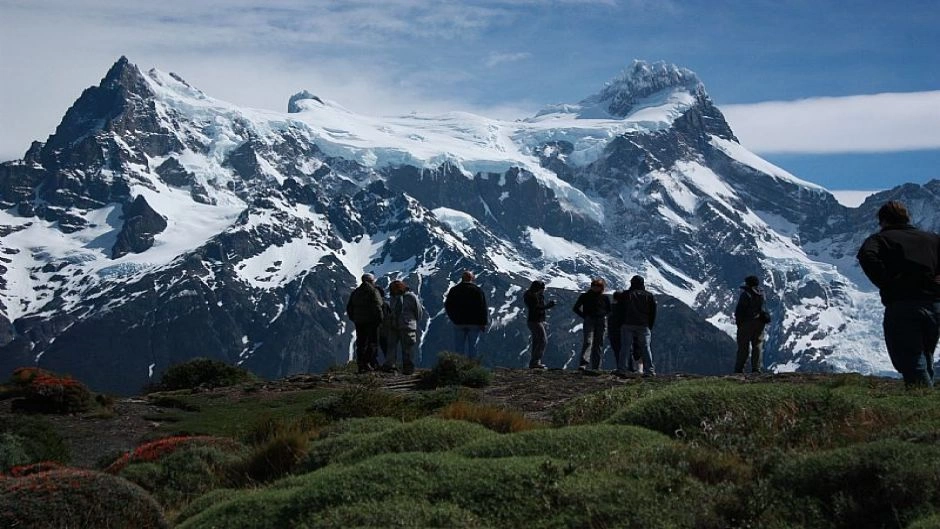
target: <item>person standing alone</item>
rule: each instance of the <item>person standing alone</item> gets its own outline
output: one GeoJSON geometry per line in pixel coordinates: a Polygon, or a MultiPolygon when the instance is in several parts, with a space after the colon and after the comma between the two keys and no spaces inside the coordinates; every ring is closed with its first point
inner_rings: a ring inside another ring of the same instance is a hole
{"type": "Polygon", "coordinates": [[[531,356],[529,368],[534,369],[548,369],[542,362],[547,343],[547,329],[546,316],[547,310],[555,306],[555,300],[545,301],[544,297],[545,283],[535,279],[524,294],[523,299],[528,311],[527,324],[531,334],[531,356]]]}
{"type": "Polygon", "coordinates": [[[879,232],[868,237],[861,246],[857,258],[865,274],[879,290],[884,309],[883,328],[886,346],[891,362],[909,387],[924,386],[933,387],[934,356],[940,333],[940,234],[920,230],[912,226],[909,212],[900,201],[889,201],[878,210],[879,232]]]}
{"type": "Polygon", "coordinates": [[[445,299],[445,310],[448,317],[454,325],[455,347],[455,352],[465,355],[471,359],[477,359],[477,345],[480,338],[480,334],[486,332],[489,321],[489,316],[485,294],[481,288],[474,283],[474,274],[469,271],[463,271],[461,282],[449,290],[445,299]]]}
{"type": "Polygon", "coordinates": [[[372,274],[366,273],[361,276],[362,283],[351,293],[346,306],[346,314],[355,325],[356,339],[355,347],[357,364],[359,373],[365,373],[373,370],[376,362],[379,334],[379,328],[383,321],[382,299],[375,285],[375,279],[372,274]]]}
{"type": "Polygon", "coordinates": [[[760,373],[762,369],[762,353],[765,327],[769,320],[768,314],[764,308],[765,298],[758,277],[752,275],[745,278],[745,284],[741,287],[742,291],[735,308],[734,314],[737,330],[736,334],[737,350],[734,373],[742,373],[749,356],[751,360],[751,369],[753,373],[760,373]]]}
{"type": "Polygon", "coordinates": [[[606,286],[605,279],[597,278],[591,281],[590,289],[579,296],[573,308],[574,312],[583,319],[583,341],[579,366],[579,370],[585,370],[589,365],[592,370],[600,369],[601,353],[604,347],[604,340],[608,315],[611,311],[611,303],[609,297],[604,293],[606,286]]]}

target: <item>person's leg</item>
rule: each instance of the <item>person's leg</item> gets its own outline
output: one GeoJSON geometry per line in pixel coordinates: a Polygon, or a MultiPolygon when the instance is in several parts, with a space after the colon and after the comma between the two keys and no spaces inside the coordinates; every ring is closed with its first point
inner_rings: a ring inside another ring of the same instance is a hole
{"type": "Polygon", "coordinates": [[[581,354],[579,364],[579,368],[585,368],[590,365],[590,361],[589,352],[591,349],[593,341],[593,320],[589,318],[584,318],[582,325],[582,333],[583,337],[581,354]]]}
{"type": "Polygon", "coordinates": [[[468,326],[465,331],[467,338],[467,357],[473,360],[477,360],[477,347],[481,332],[478,326],[468,326]]]}
{"type": "Polygon", "coordinates": [[[396,330],[390,330],[388,333],[388,347],[385,360],[383,367],[386,371],[395,370],[397,363],[397,354],[400,343],[400,333],[396,330]]]}
{"type": "Polygon", "coordinates": [[[365,357],[364,365],[360,365],[360,370],[373,371],[376,363],[378,351],[378,325],[370,325],[366,327],[365,331],[367,339],[367,345],[365,353],[366,359],[365,357]]]}
{"type": "Polygon", "coordinates": [[[412,331],[406,331],[401,333],[402,355],[402,373],[408,375],[412,374],[414,372],[413,353],[417,340],[416,332],[412,331]]]}
{"type": "Polygon", "coordinates": [[[736,339],[737,347],[736,360],[734,368],[734,373],[743,373],[745,363],[746,363],[750,354],[750,342],[747,330],[747,325],[743,323],[739,323],[737,326],[736,339]]]}
{"type": "Polygon", "coordinates": [[[604,345],[605,332],[606,328],[606,322],[604,318],[600,318],[595,320],[593,327],[593,333],[591,355],[591,368],[597,371],[600,367],[602,359],[602,353],[604,345]]]}
{"type": "Polygon", "coordinates": [[[637,368],[636,361],[636,354],[639,350],[634,329],[633,326],[625,325],[621,325],[621,341],[622,355],[624,355],[627,361],[627,367],[630,372],[636,372],[637,368]]]}
{"type": "Polygon", "coordinates": [[[528,324],[531,334],[532,341],[531,348],[531,352],[530,367],[542,365],[542,361],[547,341],[546,330],[543,322],[529,322],[528,324]]]}
{"type": "Polygon", "coordinates": [[[636,333],[639,337],[639,343],[644,367],[643,372],[644,376],[648,375],[652,376],[656,375],[653,361],[650,342],[651,342],[651,331],[648,327],[643,327],[636,333]]]}
{"type": "Polygon", "coordinates": [[[936,302],[927,306],[927,312],[925,320],[926,326],[923,333],[924,337],[924,352],[925,368],[929,381],[929,385],[933,387],[934,377],[934,368],[935,354],[937,346],[940,341],[940,302],[936,302]]]}
{"type": "Polygon", "coordinates": [[[459,354],[464,354],[464,345],[466,336],[463,325],[453,325],[454,337],[454,353],[459,354]]]}
{"type": "Polygon", "coordinates": [[[359,373],[367,370],[368,360],[367,350],[368,342],[368,338],[365,325],[355,324],[355,331],[356,335],[355,346],[355,359],[359,373]]]}
{"type": "Polygon", "coordinates": [[[930,379],[927,372],[923,330],[926,326],[927,313],[922,304],[903,301],[889,303],[885,308],[883,325],[886,345],[890,359],[895,368],[902,376],[907,386],[930,386],[930,379]]]}
{"type": "Polygon", "coordinates": [[[751,368],[753,373],[759,373],[763,370],[762,359],[763,345],[765,336],[764,329],[766,325],[758,321],[754,326],[751,335],[750,343],[751,349],[751,368]]]}

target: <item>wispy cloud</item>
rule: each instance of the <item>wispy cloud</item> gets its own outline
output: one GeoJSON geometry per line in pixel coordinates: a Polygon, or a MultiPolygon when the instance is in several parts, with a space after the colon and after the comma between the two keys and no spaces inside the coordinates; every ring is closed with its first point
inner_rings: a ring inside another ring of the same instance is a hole
{"type": "Polygon", "coordinates": [[[499,53],[491,52],[484,64],[489,68],[492,68],[503,64],[521,61],[531,57],[531,53],[527,52],[505,53],[499,53]]]}
{"type": "Polygon", "coordinates": [[[890,152],[940,148],[940,91],[917,92],[816,98],[793,101],[775,101],[741,105],[727,105],[720,107],[742,144],[758,153],[825,153],[890,152]]]}

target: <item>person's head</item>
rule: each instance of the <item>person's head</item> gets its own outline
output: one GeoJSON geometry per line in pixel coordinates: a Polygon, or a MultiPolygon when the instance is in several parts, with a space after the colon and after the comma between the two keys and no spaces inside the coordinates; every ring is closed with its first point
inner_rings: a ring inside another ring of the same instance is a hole
{"type": "Polygon", "coordinates": [[[606,281],[602,278],[594,278],[591,282],[590,289],[596,292],[603,293],[606,287],[606,281]]]}
{"type": "Polygon", "coordinates": [[[882,227],[896,225],[905,225],[910,224],[911,220],[910,215],[904,204],[899,201],[894,200],[886,203],[879,209],[877,214],[879,223],[882,227]]]}
{"type": "Polygon", "coordinates": [[[395,280],[390,283],[389,288],[391,295],[399,295],[403,293],[407,290],[407,286],[403,281],[399,280],[395,280]]]}
{"type": "Polygon", "coordinates": [[[534,280],[531,284],[529,288],[530,291],[535,292],[540,292],[545,290],[545,283],[539,280],[534,280]]]}
{"type": "Polygon", "coordinates": [[[755,287],[759,286],[760,282],[759,278],[758,277],[754,275],[750,275],[745,278],[745,286],[750,287],[755,287]]]}
{"type": "Polygon", "coordinates": [[[469,271],[464,271],[461,278],[463,282],[473,282],[475,278],[474,274],[471,271],[467,270],[469,271]]]}
{"type": "Polygon", "coordinates": [[[361,277],[361,282],[366,283],[374,285],[375,281],[375,277],[373,274],[369,273],[364,273],[361,277]]]}
{"type": "Polygon", "coordinates": [[[638,275],[636,275],[631,278],[630,283],[631,288],[645,288],[645,282],[644,278],[638,275]]]}

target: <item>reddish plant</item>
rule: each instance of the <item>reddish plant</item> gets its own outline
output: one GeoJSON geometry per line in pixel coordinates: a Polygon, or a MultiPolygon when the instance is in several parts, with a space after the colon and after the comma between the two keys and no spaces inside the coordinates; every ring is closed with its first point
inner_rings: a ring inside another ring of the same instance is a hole
{"type": "Polygon", "coordinates": [[[9,471],[9,476],[14,477],[21,477],[64,468],[61,464],[53,461],[44,461],[36,463],[11,467],[9,471]]]}
{"type": "Polygon", "coordinates": [[[39,368],[28,367],[16,369],[13,373],[11,381],[17,388],[21,400],[17,406],[26,411],[46,413],[69,413],[86,411],[90,408],[92,401],[92,395],[85,385],[79,381],[67,376],[61,376],[39,368]]]}
{"type": "Polygon", "coordinates": [[[152,462],[183,448],[202,446],[208,446],[220,448],[224,450],[237,450],[241,448],[240,444],[233,440],[224,438],[209,436],[174,436],[146,443],[123,455],[104,470],[109,473],[115,474],[119,472],[129,464],[140,462],[152,462]]]}

